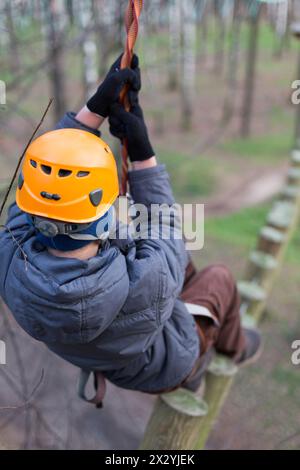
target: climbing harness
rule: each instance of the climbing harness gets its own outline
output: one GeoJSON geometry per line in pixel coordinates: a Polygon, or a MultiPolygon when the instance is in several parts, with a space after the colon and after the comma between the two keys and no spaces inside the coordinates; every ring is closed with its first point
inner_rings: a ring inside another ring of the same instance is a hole
{"type": "MultiPolygon", "coordinates": [[[[129,0],[125,16],[125,25],[127,36],[124,53],[121,62],[121,68],[130,67],[133,54],[133,49],[138,35],[139,23],[139,17],[141,13],[143,5],[143,0],[129,0]]],[[[121,191],[121,195],[126,195],[128,174],[128,150],[126,140],[122,142],[121,154],[122,158],[121,191]]],[[[120,94],[121,101],[127,111],[129,111],[130,107],[127,94],[129,88],[125,86],[120,94]]]]}
{"type": "Polygon", "coordinates": [[[103,400],[105,395],[106,389],[106,384],[104,376],[101,372],[93,372],[94,380],[95,395],[91,399],[87,398],[86,393],[86,389],[89,379],[91,375],[91,371],[81,369],[79,378],[78,389],[78,394],[80,398],[87,402],[96,406],[96,408],[103,408],[103,400]]]}
{"type": "MultiPolygon", "coordinates": [[[[86,402],[94,405],[99,409],[103,407],[103,401],[106,391],[106,381],[104,375],[99,371],[95,371],[93,372],[89,370],[81,369],[80,372],[78,384],[78,396],[86,402]],[[94,379],[95,396],[91,398],[87,398],[86,389],[92,375],[94,379]]],[[[200,398],[195,397],[193,393],[187,390],[183,391],[180,389],[162,395],[162,399],[171,407],[184,413],[191,416],[204,416],[208,412],[206,403],[200,398]],[[182,393],[184,396],[188,395],[191,403],[185,404],[180,404],[182,400],[181,397],[182,393]],[[177,402],[179,399],[179,405],[177,402]]],[[[185,303],[188,313],[194,316],[204,316],[212,319],[214,323],[218,326],[218,321],[215,316],[212,315],[207,308],[193,304],[185,303]]]]}

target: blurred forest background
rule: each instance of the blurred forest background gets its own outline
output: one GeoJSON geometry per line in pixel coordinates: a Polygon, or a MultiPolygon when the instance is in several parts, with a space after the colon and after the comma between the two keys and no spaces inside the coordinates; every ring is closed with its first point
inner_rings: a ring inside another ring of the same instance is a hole
{"type": "MultiPolygon", "coordinates": [[[[140,59],[143,80],[142,103],[154,147],[161,162],[167,163],[178,201],[206,203],[205,248],[194,256],[199,267],[212,262],[226,262],[239,277],[274,197],[282,186],[288,166],[290,150],[298,144],[297,107],[291,103],[292,82],[300,77],[300,44],[290,33],[290,23],[300,20],[300,0],[292,0],[266,5],[254,0],[145,0],[136,50],[140,59]]],[[[0,79],[6,83],[6,103],[0,104],[0,195],[4,192],[23,149],[50,98],[54,101],[42,130],[50,129],[66,110],[77,111],[92,93],[112,62],[124,50],[124,14],[128,0],[0,0],[0,79]]],[[[122,391],[110,386],[103,411],[99,412],[79,401],[76,396],[76,369],[51,355],[44,347],[27,337],[18,327],[2,302],[0,320],[0,338],[7,342],[8,366],[0,366],[0,448],[108,448],[123,449],[137,447],[153,402],[153,397],[122,391]]],[[[264,355],[258,365],[240,373],[208,444],[208,448],[229,449],[295,449],[300,447],[300,386],[299,371],[290,361],[292,340],[300,337],[299,283],[300,279],[300,239],[299,232],[288,249],[286,262],[271,299],[262,327],[266,344],[264,355]]],[[[103,135],[119,160],[119,147],[104,124],[103,135]]]]}

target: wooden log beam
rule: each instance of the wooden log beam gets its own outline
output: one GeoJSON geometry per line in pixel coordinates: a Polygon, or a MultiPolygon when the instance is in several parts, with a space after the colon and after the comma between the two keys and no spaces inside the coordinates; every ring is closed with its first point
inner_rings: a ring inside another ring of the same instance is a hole
{"type": "Polygon", "coordinates": [[[300,150],[293,150],[291,154],[291,162],[292,166],[296,167],[300,167],[300,150]]]}
{"type": "MultiPolygon", "coordinates": [[[[205,378],[205,389],[204,400],[208,405],[208,411],[205,415],[198,417],[192,417],[184,413],[184,410],[180,412],[167,405],[161,397],[158,398],[144,436],[140,449],[179,450],[187,450],[200,449],[204,446],[213,424],[227,396],[233,377],[237,370],[230,360],[221,356],[216,356],[210,366],[205,378]]],[[[192,392],[181,389],[183,394],[188,394],[192,392]]]]}
{"type": "Polygon", "coordinates": [[[259,235],[259,239],[257,245],[257,250],[261,252],[267,253],[272,256],[276,257],[280,249],[283,242],[284,242],[285,234],[273,228],[268,226],[264,226],[261,230],[259,235]]]}
{"type": "Polygon", "coordinates": [[[300,191],[299,185],[285,185],[280,194],[281,199],[284,200],[296,201],[298,199],[300,191]]]}

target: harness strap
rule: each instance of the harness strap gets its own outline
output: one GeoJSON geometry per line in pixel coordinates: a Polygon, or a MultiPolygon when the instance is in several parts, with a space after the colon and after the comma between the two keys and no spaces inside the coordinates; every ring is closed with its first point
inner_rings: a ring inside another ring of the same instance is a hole
{"type": "Polygon", "coordinates": [[[85,401],[92,404],[95,404],[96,408],[103,408],[103,400],[105,395],[106,389],[106,384],[105,379],[102,373],[97,371],[98,372],[93,372],[94,378],[94,385],[96,393],[94,397],[90,399],[87,398],[86,393],[86,387],[92,372],[87,370],[81,369],[80,372],[78,387],[78,396],[85,401]]]}
{"type": "MultiPolygon", "coordinates": [[[[121,62],[121,69],[130,67],[133,54],[133,50],[138,34],[139,23],[138,22],[143,5],[143,0],[129,0],[125,16],[125,25],[127,36],[124,53],[121,62]]],[[[125,139],[122,143],[121,155],[122,153],[122,165],[121,188],[121,195],[126,195],[127,190],[128,168],[128,149],[126,141],[125,139]]],[[[127,95],[128,87],[125,85],[120,95],[121,102],[127,111],[131,110],[127,95]]]]}

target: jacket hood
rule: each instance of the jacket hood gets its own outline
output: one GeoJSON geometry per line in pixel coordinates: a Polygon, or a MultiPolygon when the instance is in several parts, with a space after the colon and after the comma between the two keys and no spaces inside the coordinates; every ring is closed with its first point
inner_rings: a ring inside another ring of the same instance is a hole
{"type": "Polygon", "coordinates": [[[46,343],[85,343],[91,341],[104,331],[118,315],[128,295],[129,285],[125,258],[117,247],[113,247],[108,244],[94,257],[85,261],[72,258],[63,258],[52,255],[33,236],[24,243],[22,247],[27,257],[25,261],[19,249],[15,254],[11,267],[13,274],[14,282],[6,286],[6,297],[10,300],[8,304],[20,324],[31,336],[46,343]]]}

